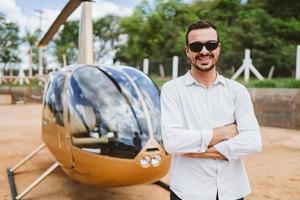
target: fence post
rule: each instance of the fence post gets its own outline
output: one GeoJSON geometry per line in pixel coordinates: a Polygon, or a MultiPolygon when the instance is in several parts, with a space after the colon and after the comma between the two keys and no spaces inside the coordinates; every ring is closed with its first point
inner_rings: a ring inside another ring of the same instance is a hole
{"type": "Polygon", "coordinates": [[[179,60],[178,56],[174,56],[173,58],[172,69],[172,79],[174,79],[178,77],[178,70],[179,60]]]}
{"type": "Polygon", "coordinates": [[[276,67],[272,66],[268,74],[268,79],[272,79],[275,68],[276,67]]]}
{"type": "Polygon", "coordinates": [[[297,45],[297,49],[296,64],[296,79],[299,80],[300,80],[300,45],[297,45]]]}
{"type": "Polygon", "coordinates": [[[164,79],[165,78],[165,74],[164,67],[162,64],[159,64],[159,70],[161,79],[164,79]]]}
{"type": "Polygon", "coordinates": [[[261,80],[265,79],[263,77],[254,66],[253,66],[251,57],[250,56],[250,51],[251,50],[247,49],[245,51],[245,59],[244,57],[242,66],[235,72],[235,74],[230,78],[234,80],[244,71],[244,80],[247,84],[249,81],[250,73],[250,69],[254,75],[260,80],[261,80]]]}
{"type": "Polygon", "coordinates": [[[244,74],[244,80],[247,84],[249,82],[250,70],[250,66],[252,63],[250,56],[250,51],[251,50],[247,49],[245,51],[245,57],[244,61],[245,63],[244,67],[245,67],[244,71],[245,69],[244,74]]]}
{"type": "Polygon", "coordinates": [[[24,76],[25,78],[23,67],[19,64],[18,78],[17,78],[20,85],[23,85],[24,83],[24,76]]]}
{"type": "Polygon", "coordinates": [[[149,59],[145,58],[143,61],[143,72],[148,75],[149,71],[149,59]]]}

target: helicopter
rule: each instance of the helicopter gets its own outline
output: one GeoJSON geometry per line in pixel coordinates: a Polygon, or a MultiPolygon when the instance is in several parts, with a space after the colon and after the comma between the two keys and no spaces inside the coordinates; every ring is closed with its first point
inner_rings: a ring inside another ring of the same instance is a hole
{"type": "Polygon", "coordinates": [[[82,14],[80,22],[79,47],[79,64],[65,67],[59,71],[51,72],[48,76],[43,95],[42,134],[43,143],[36,149],[14,166],[7,169],[8,178],[13,199],[21,199],[57,168],[60,167],[71,178],[82,183],[102,187],[112,187],[127,186],[146,183],[154,183],[168,190],[168,185],[159,180],[166,175],[170,166],[170,157],[163,147],[160,126],[160,103],[159,90],[147,75],[135,68],[127,66],[92,65],[92,35],[90,1],[82,0],[70,0],[63,9],[40,42],[38,47],[45,47],[73,11],[82,4],[82,14]],[[19,194],[17,191],[14,176],[16,170],[32,158],[46,146],[56,160],[48,169],[19,194]]]}

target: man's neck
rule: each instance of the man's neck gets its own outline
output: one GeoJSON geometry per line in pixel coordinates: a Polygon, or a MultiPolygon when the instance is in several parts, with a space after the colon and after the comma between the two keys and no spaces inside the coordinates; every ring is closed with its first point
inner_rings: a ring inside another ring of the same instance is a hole
{"type": "Polygon", "coordinates": [[[195,80],[206,88],[207,88],[216,80],[217,76],[216,67],[215,67],[209,71],[201,71],[195,68],[196,67],[191,67],[190,73],[195,80]]]}

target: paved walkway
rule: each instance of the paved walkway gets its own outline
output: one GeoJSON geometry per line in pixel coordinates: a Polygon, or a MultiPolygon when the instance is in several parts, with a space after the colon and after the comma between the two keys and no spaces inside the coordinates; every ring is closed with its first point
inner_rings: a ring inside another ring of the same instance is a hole
{"type": "MultiPolygon", "coordinates": [[[[252,189],[251,195],[245,200],[300,200],[300,130],[292,130],[262,127],[262,133],[264,144],[263,152],[246,158],[246,164],[252,189]]],[[[41,144],[41,105],[14,105],[6,106],[0,105],[0,199],[6,200],[11,199],[9,187],[6,174],[6,168],[12,166],[35,148],[41,144]]],[[[168,200],[168,192],[154,185],[150,184],[119,188],[102,189],[82,184],[74,181],[64,174],[59,168],[24,198],[26,199],[47,200],[53,199],[66,200],[86,200],[90,199],[113,200],[168,200]]],[[[40,154],[21,168],[16,176],[17,187],[21,190],[31,181],[45,170],[54,160],[47,150],[43,150],[40,154]]],[[[166,177],[164,179],[167,183],[170,179],[166,177]]]]}

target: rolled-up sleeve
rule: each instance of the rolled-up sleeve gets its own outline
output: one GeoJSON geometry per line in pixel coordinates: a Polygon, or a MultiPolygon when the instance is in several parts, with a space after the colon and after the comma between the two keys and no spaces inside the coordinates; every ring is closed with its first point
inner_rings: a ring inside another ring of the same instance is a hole
{"type": "Polygon", "coordinates": [[[207,149],[212,137],[212,129],[207,129],[193,130],[184,128],[184,123],[182,109],[180,106],[180,102],[178,92],[175,87],[167,83],[163,87],[161,93],[161,118],[162,136],[165,148],[168,153],[173,154],[198,153],[205,152],[207,149]]]}
{"type": "Polygon", "coordinates": [[[250,155],[261,151],[262,147],[261,135],[259,125],[255,116],[250,94],[244,86],[238,85],[235,91],[235,118],[237,125],[238,135],[228,140],[219,143],[214,145],[217,150],[229,160],[235,160],[240,158],[244,156],[250,155]]]}

